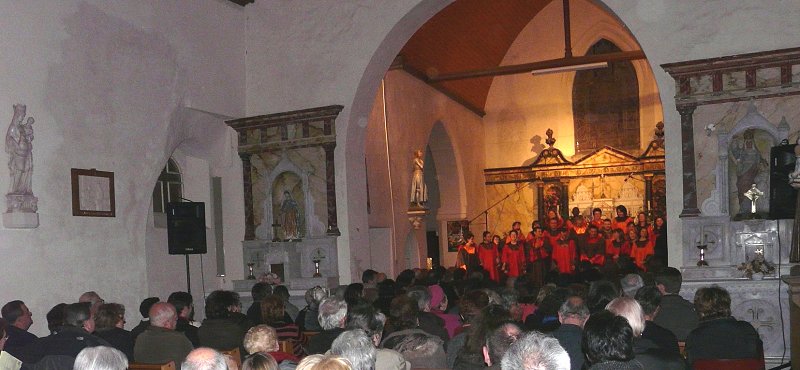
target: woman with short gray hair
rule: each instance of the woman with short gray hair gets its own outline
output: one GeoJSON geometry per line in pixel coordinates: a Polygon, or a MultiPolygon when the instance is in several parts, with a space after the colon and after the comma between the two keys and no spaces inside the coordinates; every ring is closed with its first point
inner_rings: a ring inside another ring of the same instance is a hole
{"type": "Polygon", "coordinates": [[[85,347],[77,356],[73,366],[73,370],[125,370],[128,366],[128,361],[126,356],[120,351],[111,347],[103,346],[85,347]]]}

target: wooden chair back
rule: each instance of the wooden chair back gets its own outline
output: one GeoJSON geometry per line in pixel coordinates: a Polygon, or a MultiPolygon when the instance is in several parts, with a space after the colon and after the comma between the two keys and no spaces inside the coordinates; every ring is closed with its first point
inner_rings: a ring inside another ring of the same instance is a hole
{"type": "Polygon", "coordinates": [[[279,351],[285,353],[292,355],[294,355],[294,341],[290,340],[280,340],[279,342],[278,340],[279,347],[279,351]]]}
{"type": "Polygon", "coordinates": [[[129,364],[128,369],[131,370],[176,370],[176,365],[174,361],[171,361],[164,364],[150,364],[138,363],[134,362],[129,364]]]}
{"type": "Polygon", "coordinates": [[[242,364],[242,360],[241,353],[240,349],[237,347],[232,349],[220,351],[223,354],[230,357],[236,365],[238,370],[239,368],[240,370],[242,364]]]}
{"type": "Polygon", "coordinates": [[[679,351],[680,355],[685,359],[686,359],[686,355],[685,350],[686,342],[684,341],[679,341],[678,343],[679,351]]]}
{"type": "Polygon", "coordinates": [[[765,370],[765,363],[763,359],[697,359],[692,365],[693,370],[718,370],[722,369],[729,370],[765,370]]]}
{"type": "Polygon", "coordinates": [[[301,331],[301,336],[300,342],[303,347],[306,347],[311,337],[312,337],[319,334],[321,332],[315,331],[304,331],[302,333],[301,331]]]}

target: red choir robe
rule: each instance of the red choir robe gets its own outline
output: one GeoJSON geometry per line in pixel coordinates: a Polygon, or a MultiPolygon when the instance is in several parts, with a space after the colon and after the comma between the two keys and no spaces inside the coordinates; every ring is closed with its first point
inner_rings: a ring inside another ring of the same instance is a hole
{"type": "Polygon", "coordinates": [[[489,273],[490,279],[496,282],[499,282],[499,275],[497,267],[498,253],[497,245],[490,243],[481,243],[477,249],[478,257],[480,261],[481,266],[489,273]]]}
{"type": "Polygon", "coordinates": [[[559,239],[553,246],[552,255],[553,262],[557,264],[560,273],[572,273],[574,269],[574,265],[576,258],[576,249],[574,240],[567,239],[563,240],[559,239]]]}
{"type": "Polygon", "coordinates": [[[634,219],[630,217],[629,217],[623,221],[618,221],[616,217],[612,219],[612,230],[615,229],[620,229],[624,231],[622,232],[627,232],[627,228],[628,224],[634,223],[634,219]]]}
{"type": "Polygon", "coordinates": [[[501,261],[506,267],[508,277],[517,277],[523,275],[525,271],[525,255],[524,246],[522,243],[518,243],[515,250],[513,244],[509,244],[504,247],[501,254],[501,261]]]}
{"type": "Polygon", "coordinates": [[[527,243],[530,247],[528,262],[534,262],[546,258],[550,255],[545,247],[546,242],[546,238],[543,236],[537,239],[532,233],[528,233],[527,243]]]}
{"type": "Polygon", "coordinates": [[[616,259],[621,255],[629,256],[631,244],[624,240],[616,242],[612,239],[607,239],[606,242],[606,247],[605,252],[607,257],[616,259]]]}
{"type": "Polygon", "coordinates": [[[605,239],[599,234],[595,237],[587,236],[586,245],[585,249],[581,250],[581,260],[585,260],[590,261],[593,265],[602,266],[605,264],[605,254],[606,244],[605,239]]]}
{"type": "Polygon", "coordinates": [[[631,256],[634,261],[640,268],[644,269],[644,263],[647,256],[654,254],[654,245],[651,240],[643,241],[638,240],[632,243],[631,256]]]}

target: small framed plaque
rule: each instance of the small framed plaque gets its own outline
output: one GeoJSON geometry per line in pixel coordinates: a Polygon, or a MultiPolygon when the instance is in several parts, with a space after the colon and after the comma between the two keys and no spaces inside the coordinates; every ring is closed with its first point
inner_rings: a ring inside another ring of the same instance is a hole
{"type": "Polygon", "coordinates": [[[106,217],[115,217],[115,205],[114,176],[114,172],[99,171],[95,169],[78,169],[72,168],[71,173],[72,197],[72,204],[73,216],[106,217]]]}

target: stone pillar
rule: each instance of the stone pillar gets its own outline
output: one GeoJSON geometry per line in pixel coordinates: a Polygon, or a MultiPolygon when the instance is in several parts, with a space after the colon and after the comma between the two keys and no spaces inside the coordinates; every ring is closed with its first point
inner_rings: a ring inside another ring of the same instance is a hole
{"type": "Polygon", "coordinates": [[[255,240],[255,227],[253,201],[252,176],[251,154],[247,153],[238,153],[242,161],[243,172],[243,176],[245,223],[245,233],[244,240],[255,240]]]}
{"type": "Polygon", "coordinates": [[[683,186],[683,209],[679,217],[695,217],[700,215],[700,211],[697,207],[696,177],[694,141],[693,132],[693,113],[696,109],[696,105],[684,105],[677,108],[681,117],[682,160],[683,186]]]}
{"type": "MultiPolygon", "coordinates": [[[[544,205],[544,183],[539,180],[536,184],[536,195],[537,217],[539,221],[543,220],[545,216],[544,205]]],[[[542,225],[543,228],[546,225],[542,225]]]]}
{"type": "Polygon", "coordinates": [[[791,360],[792,364],[800,364],[800,330],[796,330],[800,325],[800,276],[793,276],[785,275],[780,278],[789,286],[790,324],[790,328],[794,328],[789,332],[790,336],[791,360]]]}
{"type": "Polygon", "coordinates": [[[324,144],[326,171],[326,179],[327,191],[326,195],[327,203],[327,216],[328,220],[327,231],[327,235],[339,236],[340,232],[338,228],[336,200],[335,181],[335,172],[334,155],[335,143],[324,144]]]}
{"type": "Polygon", "coordinates": [[[562,219],[567,220],[571,215],[571,211],[569,208],[569,199],[568,188],[569,180],[561,180],[560,183],[561,196],[559,200],[561,212],[562,219]]]}
{"type": "Polygon", "coordinates": [[[644,174],[645,184],[645,198],[643,208],[648,215],[652,209],[652,204],[653,196],[652,198],[653,186],[653,174],[644,174]]]}

